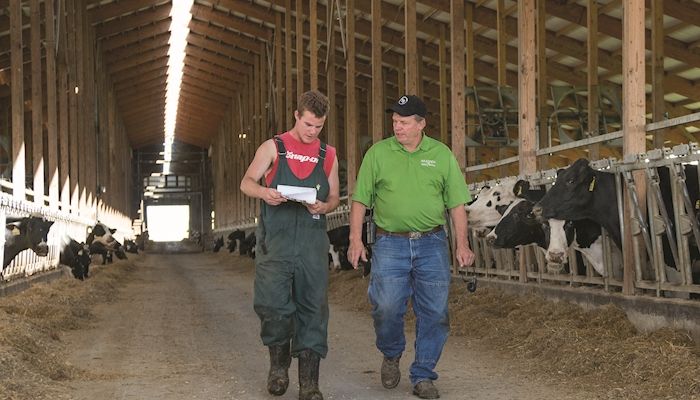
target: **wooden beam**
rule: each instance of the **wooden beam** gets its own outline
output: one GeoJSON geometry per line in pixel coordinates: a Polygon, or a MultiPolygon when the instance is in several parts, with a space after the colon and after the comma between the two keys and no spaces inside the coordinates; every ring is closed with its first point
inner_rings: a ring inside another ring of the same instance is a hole
{"type": "Polygon", "coordinates": [[[347,192],[350,197],[353,194],[355,185],[357,168],[357,110],[355,64],[355,41],[351,39],[355,38],[355,13],[354,0],[346,0],[346,36],[348,39],[346,43],[347,47],[346,66],[346,115],[345,122],[346,126],[345,133],[347,173],[347,192]]]}
{"type": "Polygon", "coordinates": [[[381,1],[376,1],[372,3],[372,77],[372,111],[371,115],[372,125],[371,133],[374,144],[383,138],[385,115],[384,108],[385,100],[383,90],[382,53],[382,28],[381,1]]]}
{"type": "Polygon", "coordinates": [[[46,34],[46,58],[47,80],[47,159],[49,186],[49,204],[52,209],[57,210],[59,198],[59,180],[58,157],[58,136],[57,107],[59,100],[57,96],[57,77],[56,56],[55,17],[54,0],[45,0],[45,10],[46,20],[45,24],[46,34]]]}
{"type": "MultiPolygon", "coordinates": [[[[657,122],[663,120],[666,114],[664,95],[665,91],[664,82],[665,75],[664,68],[664,9],[664,0],[651,0],[651,25],[652,47],[651,70],[652,90],[651,94],[652,98],[652,121],[657,122]]],[[[653,144],[654,148],[662,148],[665,140],[664,130],[654,134],[653,144]]]]}
{"type": "Polygon", "coordinates": [[[292,47],[291,40],[292,36],[291,21],[292,9],[291,4],[291,0],[285,0],[285,12],[284,17],[285,21],[284,25],[285,33],[284,31],[285,61],[285,110],[284,123],[285,125],[289,123],[293,120],[293,110],[296,106],[293,101],[292,88],[292,47]]]}
{"type": "Polygon", "coordinates": [[[318,90],[318,36],[317,32],[318,26],[317,12],[318,4],[316,0],[310,1],[309,22],[310,29],[309,34],[310,69],[309,72],[311,83],[311,90],[318,90]]]}
{"type": "Polygon", "coordinates": [[[537,53],[535,44],[536,30],[535,0],[519,0],[518,5],[519,31],[518,37],[519,59],[518,99],[519,143],[519,173],[530,174],[537,170],[536,145],[537,141],[536,84],[536,77],[535,58],[537,53]]]}
{"type": "Polygon", "coordinates": [[[462,169],[466,167],[465,130],[464,93],[465,81],[464,69],[465,18],[464,3],[459,1],[453,1],[451,4],[450,16],[451,20],[451,88],[451,147],[459,165],[462,169]]]}
{"type": "Polygon", "coordinates": [[[41,12],[39,0],[30,0],[30,7],[31,33],[31,79],[32,85],[31,89],[32,97],[32,156],[34,203],[43,206],[44,204],[44,169],[43,146],[43,99],[41,49],[41,42],[42,38],[41,27],[41,12]]]}
{"type": "Polygon", "coordinates": [[[21,200],[25,200],[25,159],[24,136],[24,114],[23,105],[24,101],[23,84],[23,61],[22,38],[22,13],[21,2],[17,1],[11,1],[9,7],[11,50],[11,93],[12,127],[12,164],[13,198],[21,200]]]}
{"type": "MultiPolygon", "coordinates": [[[[417,48],[416,25],[416,0],[405,0],[404,7],[405,47],[404,45],[405,62],[406,84],[405,89],[407,94],[412,94],[416,95],[420,94],[418,90],[418,68],[419,56],[417,48]]],[[[347,36],[351,38],[353,36],[347,36]]]]}
{"type": "Polygon", "coordinates": [[[295,18],[296,26],[295,30],[296,44],[296,80],[297,84],[296,91],[296,98],[299,98],[304,91],[304,53],[305,53],[303,45],[303,9],[301,0],[296,0],[296,12],[295,18]]]}
{"type": "MultiPolygon", "coordinates": [[[[597,111],[599,108],[599,101],[598,60],[598,17],[599,13],[598,6],[596,1],[588,2],[587,13],[588,38],[587,41],[588,54],[587,65],[587,87],[588,95],[587,99],[588,117],[588,131],[589,135],[598,135],[599,121],[599,116],[597,111]]],[[[598,160],[600,157],[600,144],[596,143],[588,147],[590,160],[598,160]]]]}
{"type": "Polygon", "coordinates": [[[162,20],[169,19],[171,8],[170,2],[162,5],[146,9],[122,18],[118,18],[94,26],[97,40],[124,32],[141,28],[162,20]]]}

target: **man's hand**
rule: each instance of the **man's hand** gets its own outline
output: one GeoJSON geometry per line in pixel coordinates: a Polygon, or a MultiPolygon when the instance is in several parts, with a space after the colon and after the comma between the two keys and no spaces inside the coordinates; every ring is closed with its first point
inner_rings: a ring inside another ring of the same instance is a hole
{"type": "Polygon", "coordinates": [[[347,257],[354,269],[358,269],[359,260],[366,262],[368,261],[365,247],[361,240],[350,240],[349,247],[347,251],[347,257]]]}
{"type": "Polygon", "coordinates": [[[471,266],[474,262],[475,257],[474,254],[468,246],[462,245],[464,246],[457,246],[457,249],[455,255],[460,268],[467,267],[471,266]]]}
{"type": "Polygon", "coordinates": [[[327,212],[327,203],[317,200],[314,204],[304,203],[304,204],[309,212],[313,215],[326,214],[327,212]]]}
{"type": "Polygon", "coordinates": [[[276,206],[288,200],[278,191],[272,188],[268,188],[262,187],[262,194],[260,197],[268,204],[272,206],[276,206]]]}

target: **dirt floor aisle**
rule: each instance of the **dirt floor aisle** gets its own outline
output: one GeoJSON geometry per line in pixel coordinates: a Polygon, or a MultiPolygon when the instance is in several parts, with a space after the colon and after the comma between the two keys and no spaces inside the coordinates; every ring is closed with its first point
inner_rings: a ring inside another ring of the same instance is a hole
{"type": "MultiPolygon", "coordinates": [[[[252,309],[252,263],[247,259],[210,253],[183,255],[145,255],[139,261],[139,277],[121,290],[117,301],[96,307],[97,322],[93,328],[72,332],[66,335],[71,364],[89,371],[92,378],[69,382],[69,397],[75,399],[273,399],[264,389],[268,362],[267,354],[258,337],[259,322],[252,309]]],[[[330,328],[330,354],[322,363],[321,386],[326,399],[413,399],[406,371],[413,354],[411,349],[404,357],[402,365],[403,376],[399,387],[390,391],[383,389],[379,382],[380,357],[375,348],[371,320],[367,314],[345,310],[332,304],[330,328]]],[[[585,393],[571,393],[566,388],[530,383],[531,379],[518,375],[511,361],[490,353],[470,348],[453,339],[448,345],[439,366],[440,379],[437,383],[443,399],[591,399],[595,396],[585,393]]],[[[281,399],[297,399],[296,362],[290,372],[292,379],[289,392],[281,399]]],[[[410,336],[409,348],[414,341],[410,336]]]]}

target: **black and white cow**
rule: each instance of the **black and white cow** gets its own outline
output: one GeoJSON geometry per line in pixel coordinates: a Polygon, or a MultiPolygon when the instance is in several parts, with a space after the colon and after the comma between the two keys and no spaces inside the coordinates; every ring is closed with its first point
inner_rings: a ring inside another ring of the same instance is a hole
{"type": "Polygon", "coordinates": [[[24,218],[7,218],[6,223],[4,252],[3,269],[8,266],[17,254],[26,249],[31,249],[39,256],[44,257],[48,255],[49,249],[47,238],[50,228],[54,222],[46,220],[42,217],[33,216],[24,218]]]}
{"type": "Polygon", "coordinates": [[[223,236],[220,236],[219,238],[215,240],[214,245],[212,250],[215,254],[216,253],[224,246],[224,241],[223,236]]]}
{"type": "MultiPolygon", "coordinates": [[[[245,240],[246,236],[245,232],[239,229],[237,229],[229,234],[227,238],[228,242],[227,248],[232,254],[238,246],[239,250],[244,240],[245,240]]],[[[240,255],[245,253],[239,252],[240,255]]]]}
{"type": "Polygon", "coordinates": [[[255,260],[256,248],[256,238],[255,231],[253,231],[244,238],[241,242],[239,248],[239,255],[248,255],[255,260]]]}
{"type": "Polygon", "coordinates": [[[516,182],[511,180],[499,183],[492,187],[486,186],[479,191],[475,200],[470,204],[465,207],[468,214],[469,225],[471,229],[475,231],[478,236],[485,236],[496,225],[509,205],[518,198],[514,191],[516,182]]]}
{"type": "Polygon", "coordinates": [[[83,280],[89,276],[89,267],[91,260],[89,249],[89,246],[83,243],[80,243],[71,238],[66,237],[63,244],[63,247],[60,252],[60,263],[66,265],[70,268],[73,275],[76,279],[83,280]]]}
{"type": "MultiPolygon", "coordinates": [[[[592,170],[587,159],[579,159],[568,168],[558,173],[555,184],[533,210],[535,214],[544,218],[552,218],[578,220],[589,219],[606,229],[618,249],[622,249],[622,240],[617,205],[617,194],[614,173],[592,170]]],[[[668,170],[664,168],[658,168],[660,189],[668,215],[673,216],[673,203],[670,198],[671,186],[668,170]]],[[[692,204],[696,204],[698,200],[697,171],[694,167],[686,166],[687,186],[692,204]]],[[[664,250],[664,258],[667,268],[667,273],[674,273],[669,269],[677,270],[668,242],[668,238],[663,234],[662,239],[664,250]]],[[[700,258],[700,253],[696,247],[690,245],[691,259],[696,260],[700,258]]],[[[693,270],[693,278],[695,282],[700,282],[700,271],[693,270]]]]}
{"type": "Polygon", "coordinates": [[[116,239],[112,235],[116,233],[116,229],[110,229],[105,225],[99,222],[97,222],[94,227],[92,227],[88,236],[87,235],[86,244],[91,244],[95,242],[100,242],[109,248],[112,248],[115,244],[116,239]]]}
{"type": "Polygon", "coordinates": [[[126,239],[124,242],[124,247],[126,252],[134,254],[138,254],[138,247],[135,241],[126,239]]]}
{"type": "MultiPolygon", "coordinates": [[[[353,269],[347,258],[347,253],[349,246],[349,237],[350,229],[349,225],[344,225],[327,232],[330,244],[329,249],[329,261],[332,262],[334,268],[338,270],[348,270],[353,269]]],[[[371,268],[371,246],[367,244],[367,223],[363,223],[362,230],[362,240],[367,252],[368,261],[366,262],[361,261],[363,268],[363,276],[369,275],[371,268]]]]}
{"type": "Polygon", "coordinates": [[[111,263],[113,262],[113,255],[112,257],[113,252],[112,248],[107,247],[105,244],[99,241],[95,241],[88,245],[90,255],[93,256],[100,255],[102,259],[102,265],[106,265],[108,262],[111,263]]]}

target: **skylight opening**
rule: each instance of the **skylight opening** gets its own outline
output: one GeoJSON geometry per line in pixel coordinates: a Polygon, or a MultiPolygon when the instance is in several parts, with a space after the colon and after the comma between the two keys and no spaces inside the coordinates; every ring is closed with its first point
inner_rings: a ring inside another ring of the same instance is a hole
{"type": "Polygon", "coordinates": [[[189,23],[192,17],[191,10],[194,0],[179,0],[172,3],[171,15],[172,22],[170,27],[171,37],[170,37],[168,54],[169,58],[168,63],[168,69],[164,126],[165,130],[164,141],[164,153],[163,174],[170,174],[170,163],[172,159],[172,146],[174,139],[181,84],[182,80],[186,45],[189,31],[189,23]]]}

